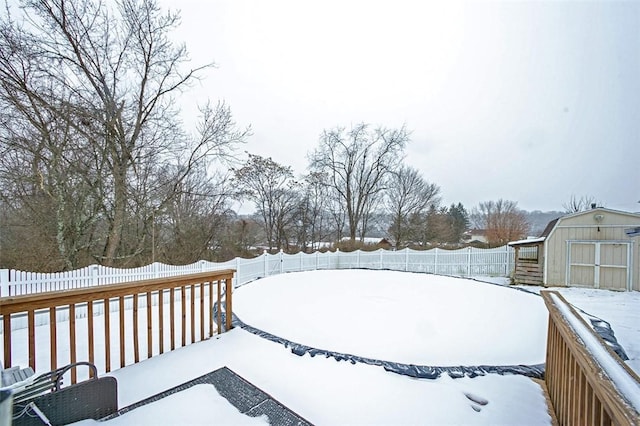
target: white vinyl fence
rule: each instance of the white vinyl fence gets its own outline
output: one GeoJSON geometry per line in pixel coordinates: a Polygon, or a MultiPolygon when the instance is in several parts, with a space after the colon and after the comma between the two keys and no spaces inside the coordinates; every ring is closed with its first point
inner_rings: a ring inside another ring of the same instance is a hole
{"type": "Polygon", "coordinates": [[[236,287],[258,278],[288,272],[305,271],[323,269],[351,269],[358,268],[395,270],[461,276],[507,276],[511,273],[514,263],[514,251],[512,247],[504,246],[499,248],[489,249],[464,248],[457,250],[434,249],[422,251],[407,249],[393,251],[380,249],[376,251],[330,252],[300,253],[293,255],[283,253],[271,254],[266,253],[253,259],[236,258],[227,262],[217,263],[202,260],[189,265],[176,266],[157,263],[137,268],[123,269],[94,265],[72,271],[56,273],[36,273],[5,269],[0,269],[0,297],[20,295],[48,291],[54,291],[187,274],[222,269],[236,269],[234,283],[236,287]]]}

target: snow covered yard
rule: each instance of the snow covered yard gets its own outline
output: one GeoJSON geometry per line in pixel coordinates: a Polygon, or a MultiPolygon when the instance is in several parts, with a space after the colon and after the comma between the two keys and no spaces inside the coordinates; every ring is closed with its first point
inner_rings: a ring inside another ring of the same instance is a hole
{"type": "MultiPolygon", "coordinates": [[[[542,299],[534,294],[476,281],[441,276],[386,271],[343,270],[294,273],[270,277],[247,284],[234,291],[234,311],[245,323],[298,343],[329,350],[391,361],[437,366],[531,364],[544,362],[547,315],[542,299]]],[[[227,333],[109,373],[118,379],[119,406],[124,407],[226,365],[313,424],[551,424],[542,388],[536,382],[524,376],[491,374],[453,379],[445,374],[434,380],[413,378],[389,372],[379,366],[345,362],[320,356],[296,355],[282,345],[237,328],[227,333]]],[[[258,424],[266,419],[245,417],[209,387],[198,386],[111,420],[106,424],[258,424]]],[[[610,321],[632,364],[638,359],[640,294],[564,288],[560,292],[572,303],[589,313],[610,321]]],[[[539,288],[525,287],[538,293],[539,288]]]]}

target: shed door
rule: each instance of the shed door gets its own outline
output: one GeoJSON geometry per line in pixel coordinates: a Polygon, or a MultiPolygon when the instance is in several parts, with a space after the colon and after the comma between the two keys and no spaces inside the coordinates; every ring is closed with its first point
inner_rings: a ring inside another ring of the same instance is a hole
{"type": "Polygon", "coordinates": [[[568,284],[572,286],[626,290],[630,289],[631,243],[623,242],[589,242],[569,241],[568,253],[567,280],[568,284]]]}

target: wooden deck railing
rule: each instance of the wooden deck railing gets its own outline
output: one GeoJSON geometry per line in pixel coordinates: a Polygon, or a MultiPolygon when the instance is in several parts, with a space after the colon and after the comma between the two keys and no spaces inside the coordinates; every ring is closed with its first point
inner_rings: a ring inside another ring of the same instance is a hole
{"type": "MultiPolygon", "coordinates": [[[[49,363],[46,369],[56,369],[63,364],[86,360],[97,365],[101,371],[111,371],[112,363],[118,353],[121,368],[127,364],[127,356],[133,349],[133,364],[141,360],[141,346],[147,346],[146,359],[165,352],[168,346],[171,350],[209,337],[222,328],[222,315],[219,307],[217,318],[213,317],[213,308],[215,301],[221,308],[224,291],[225,329],[231,328],[233,270],[222,270],[195,274],[78,289],[11,297],[0,298],[0,317],[2,321],[4,368],[12,366],[12,355],[19,355],[25,360],[26,354],[16,354],[21,350],[28,350],[28,364],[37,372],[36,358],[42,360],[42,353],[48,353],[49,363]],[[12,320],[26,316],[27,321],[26,335],[28,341],[25,349],[24,342],[16,342],[14,337],[25,330],[12,330],[12,320]],[[69,309],[68,331],[58,329],[57,312],[64,309],[69,309]],[[43,316],[48,326],[36,326],[36,316],[43,316]],[[59,347],[60,342],[68,339],[68,348],[59,347]],[[48,339],[49,345],[43,348],[37,346],[48,339]],[[87,348],[79,353],[79,340],[84,349],[85,339],[87,348]],[[118,327],[117,335],[112,329],[118,327]]],[[[72,384],[77,380],[74,369],[71,376],[72,384]]]]}
{"type": "Polygon", "coordinates": [[[560,425],[640,425],[640,418],[638,403],[640,396],[640,379],[605,343],[559,293],[554,291],[543,291],[542,295],[549,312],[549,324],[546,361],[545,380],[551,402],[560,425]]]}

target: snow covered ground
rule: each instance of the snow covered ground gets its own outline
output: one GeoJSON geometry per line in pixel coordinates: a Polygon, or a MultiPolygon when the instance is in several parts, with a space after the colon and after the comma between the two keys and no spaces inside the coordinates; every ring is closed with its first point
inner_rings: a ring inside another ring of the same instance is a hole
{"type": "MultiPolygon", "coordinates": [[[[528,363],[544,362],[547,313],[541,298],[521,291],[475,281],[431,275],[385,271],[342,270],[294,273],[270,277],[247,284],[234,292],[234,310],[245,323],[302,344],[392,361],[437,365],[528,363]]],[[[541,386],[524,376],[490,374],[473,378],[452,379],[446,375],[434,380],[416,379],[388,372],[381,367],[337,361],[331,358],[296,355],[282,345],[237,328],[227,333],[109,373],[118,379],[119,406],[123,407],[224,366],[230,368],[312,423],[329,424],[551,424],[541,386]]],[[[257,424],[265,420],[247,418],[228,404],[210,388],[199,386],[186,393],[161,400],[144,409],[137,409],[106,424],[257,424]]],[[[624,293],[579,289],[562,289],[561,293],[572,303],[589,313],[609,321],[631,360],[629,365],[636,366],[640,355],[640,292],[624,293]]],[[[525,287],[537,293],[539,288],[525,287]]],[[[503,284],[505,279],[491,279],[503,284]]]]}
{"type": "Polygon", "coordinates": [[[307,346],[372,358],[409,364],[436,366],[544,364],[548,312],[539,296],[458,278],[391,271],[359,270],[323,270],[272,276],[237,289],[234,294],[234,311],[242,321],[254,327],[307,346]]]}

